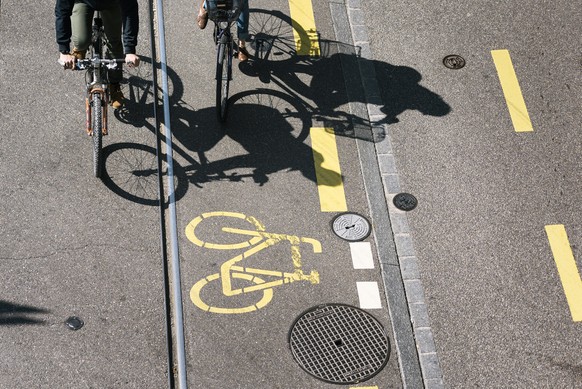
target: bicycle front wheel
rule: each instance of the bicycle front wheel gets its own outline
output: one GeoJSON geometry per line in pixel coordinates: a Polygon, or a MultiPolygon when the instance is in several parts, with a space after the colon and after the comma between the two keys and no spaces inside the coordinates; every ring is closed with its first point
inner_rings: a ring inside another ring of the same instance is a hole
{"type": "Polygon", "coordinates": [[[92,127],[93,149],[93,159],[94,177],[101,177],[103,160],[102,151],[102,146],[103,104],[101,97],[97,92],[92,95],[91,108],[92,127]]]}
{"type": "Polygon", "coordinates": [[[219,43],[217,53],[216,85],[216,101],[217,117],[220,122],[225,122],[227,115],[228,103],[229,85],[232,63],[232,49],[230,43],[219,43]]]}

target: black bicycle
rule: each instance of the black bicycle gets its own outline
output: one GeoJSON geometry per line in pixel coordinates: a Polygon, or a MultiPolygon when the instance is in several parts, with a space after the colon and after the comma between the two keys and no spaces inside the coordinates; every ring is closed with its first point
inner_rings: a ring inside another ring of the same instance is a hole
{"type": "Polygon", "coordinates": [[[105,58],[105,54],[107,38],[104,31],[102,19],[99,12],[95,16],[92,31],[92,42],[87,52],[88,59],[76,59],[74,70],[86,70],[86,96],[85,100],[86,116],[86,130],[88,135],[92,137],[93,141],[93,169],[95,177],[101,177],[103,161],[102,148],[102,137],[108,134],[107,125],[107,108],[109,101],[109,89],[108,70],[116,70],[120,64],[125,63],[125,59],[109,59],[105,58]]]}
{"type": "Polygon", "coordinates": [[[216,82],[216,107],[218,120],[222,122],[226,121],[228,106],[229,84],[232,79],[232,60],[238,53],[237,47],[234,43],[231,27],[236,21],[241,11],[241,5],[240,0],[207,0],[206,3],[209,19],[214,22],[214,31],[213,35],[217,51],[216,82]]]}

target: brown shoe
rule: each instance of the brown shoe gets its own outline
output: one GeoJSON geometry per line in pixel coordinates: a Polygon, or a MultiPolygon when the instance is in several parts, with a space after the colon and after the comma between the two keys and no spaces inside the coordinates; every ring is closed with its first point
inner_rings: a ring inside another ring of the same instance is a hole
{"type": "Polygon", "coordinates": [[[113,83],[111,84],[110,85],[110,103],[113,109],[117,110],[118,109],[123,105],[124,97],[119,83],[113,83]]]}
{"type": "Polygon", "coordinates": [[[86,50],[80,50],[76,48],[73,48],[72,52],[71,50],[71,55],[73,56],[78,60],[86,59],[85,58],[86,54],[86,50]]]}
{"type": "Polygon", "coordinates": [[[243,62],[247,61],[249,57],[249,53],[247,51],[245,47],[243,47],[239,46],[238,51],[238,60],[242,62],[243,62]]]}
{"type": "Polygon", "coordinates": [[[197,18],[197,22],[200,29],[205,29],[206,26],[208,21],[208,13],[206,9],[204,8],[200,8],[199,11],[197,18]]]}

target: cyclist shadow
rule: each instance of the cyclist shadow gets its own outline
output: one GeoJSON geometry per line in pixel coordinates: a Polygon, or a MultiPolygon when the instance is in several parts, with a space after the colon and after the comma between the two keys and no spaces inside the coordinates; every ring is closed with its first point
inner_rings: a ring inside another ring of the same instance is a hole
{"type": "Polygon", "coordinates": [[[416,110],[425,115],[436,116],[446,116],[452,108],[436,93],[421,85],[422,75],[411,67],[394,65],[380,61],[364,59],[360,55],[360,48],[346,43],[323,39],[319,39],[316,46],[307,34],[288,16],[267,10],[253,9],[250,18],[250,29],[254,40],[251,45],[251,60],[239,67],[247,76],[256,77],[264,84],[273,84],[279,87],[309,107],[315,117],[334,129],[336,134],[352,137],[357,137],[370,141],[380,141],[386,136],[382,126],[398,123],[400,115],[408,110],[416,110]],[[366,115],[354,115],[346,105],[350,103],[371,103],[380,107],[370,121],[366,115]],[[318,54],[317,56],[296,55],[302,50],[318,54]],[[368,127],[368,131],[355,131],[355,127],[363,128],[368,127]],[[366,96],[366,90],[373,95],[370,102],[366,96]],[[295,49],[295,36],[299,36],[299,43],[295,49]],[[294,28],[280,28],[284,24],[294,28]],[[375,83],[380,91],[374,90],[375,83]]]}

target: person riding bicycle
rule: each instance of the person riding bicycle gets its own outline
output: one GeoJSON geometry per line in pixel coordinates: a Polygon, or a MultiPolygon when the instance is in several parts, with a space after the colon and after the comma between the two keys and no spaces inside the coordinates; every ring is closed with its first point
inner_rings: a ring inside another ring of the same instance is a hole
{"type": "MultiPolygon", "coordinates": [[[[248,0],[241,0],[240,4],[241,6],[241,11],[237,21],[238,50],[238,59],[242,62],[247,61],[249,55],[246,49],[246,45],[245,43],[249,35],[248,29],[249,15],[249,5],[248,0]]],[[[209,16],[206,7],[206,0],[201,0],[197,18],[197,23],[200,29],[204,29],[207,24],[209,16]]]]}
{"type": "MultiPolygon", "coordinates": [[[[138,66],[140,61],[136,53],[137,40],[139,27],[138,4],[137,0],[56,0],[55,13],[56,40],[59,48],[60,55],[59,62],[64,64],[65,69],[74,69],[75,60],[85,58],[86,52],[91,43],[92,31],[92,20],[95,11],[100,11],[107,40],[107,46],[112,58],[125,58],[125,62],[130,66],[138,66]],[[70,50],[71,40],[74,48],[70,50]]],[[[115,109],[121,108],[124,96],[121,91],[120,84],[122,77],[122,69],[109,71],[111,105],[115,109]]]]}

